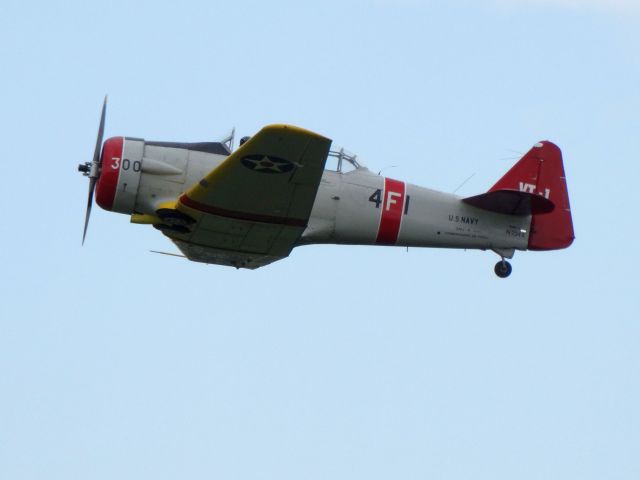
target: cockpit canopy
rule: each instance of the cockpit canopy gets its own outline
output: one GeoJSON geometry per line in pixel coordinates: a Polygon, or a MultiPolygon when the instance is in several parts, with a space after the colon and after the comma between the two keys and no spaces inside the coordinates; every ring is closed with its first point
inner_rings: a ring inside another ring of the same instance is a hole
{"type": "Polygon", "coordinates": [[[342,147],[339,151],[330,150],[324,169],[338,172],[339,173],[347,173],[356,170],[366,170],[366,167],[361,164],[357,161],[357,156],[346,152],[342,147]]]}

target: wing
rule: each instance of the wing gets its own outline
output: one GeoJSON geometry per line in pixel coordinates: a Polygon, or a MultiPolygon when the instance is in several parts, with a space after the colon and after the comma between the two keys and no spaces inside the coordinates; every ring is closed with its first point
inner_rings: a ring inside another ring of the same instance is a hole
{"type": "Polygon", "coordinates": [[[264,128],[233,153],[226,160],[180,197],[175,207],[178,211],[194,220],[185,233],[165,232],[190,260],[249,268],[256,268],[288,256],[306,227],[320,182],[331,143],[330,139],[297,127],[282,125],[272,125],[264,128]]]}

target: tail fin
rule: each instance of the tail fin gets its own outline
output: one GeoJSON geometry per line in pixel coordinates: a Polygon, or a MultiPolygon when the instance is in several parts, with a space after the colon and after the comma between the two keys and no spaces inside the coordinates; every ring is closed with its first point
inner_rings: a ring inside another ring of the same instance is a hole
{"type": "Polygon", "coordinates": [[[561,249],[570,246],[574,239],[574,234],[567,187],[566,183],[561,150],[554,144],[547,141],[538,143],[523,157],[491,188],[488,192],[511,190],[541,195],[552,202],[555,206],[550,213],[533,213],[531,223],[528,246],[529,250],[548,250],[561,249]]]}

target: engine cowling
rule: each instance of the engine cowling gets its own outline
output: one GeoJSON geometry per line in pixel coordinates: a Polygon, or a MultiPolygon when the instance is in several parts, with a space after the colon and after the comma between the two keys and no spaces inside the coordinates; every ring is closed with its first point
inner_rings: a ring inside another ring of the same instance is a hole
{"type": "Polygon", "coordinates": [[[230,153],[225,145],[217,142],[185,143],[145,141],[144,139],[127,137],[112,137],[104,142],[101,154],[100,170],[96,185],[96,202],[105,210],[126,214],[135,214],[156,215],[157,211],[176,199],[185,189],[194,184],[224,160],[230,153]]]}
{"type": "Polygon", "coordinates": [[[101,159],[101,169],[96,188],[96,202],[105,210],[128,214],[134,213],[136,198],[142,170],[142,161],[144,149],[144,141],[122,137],[112,137],[104,142],[101,159]]]}

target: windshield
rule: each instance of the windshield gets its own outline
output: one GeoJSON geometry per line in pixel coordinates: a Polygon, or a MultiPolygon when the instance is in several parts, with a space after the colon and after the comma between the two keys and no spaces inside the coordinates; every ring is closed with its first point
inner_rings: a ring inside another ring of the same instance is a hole
{"type": "Polygon", "coordinates": [[[330,151],[325,165],[325,169],[342,173],[346,173],[358,169],[367,169],[357,161],[357,156],[347,152],[342,148],[337,151],[330,151]]]}

